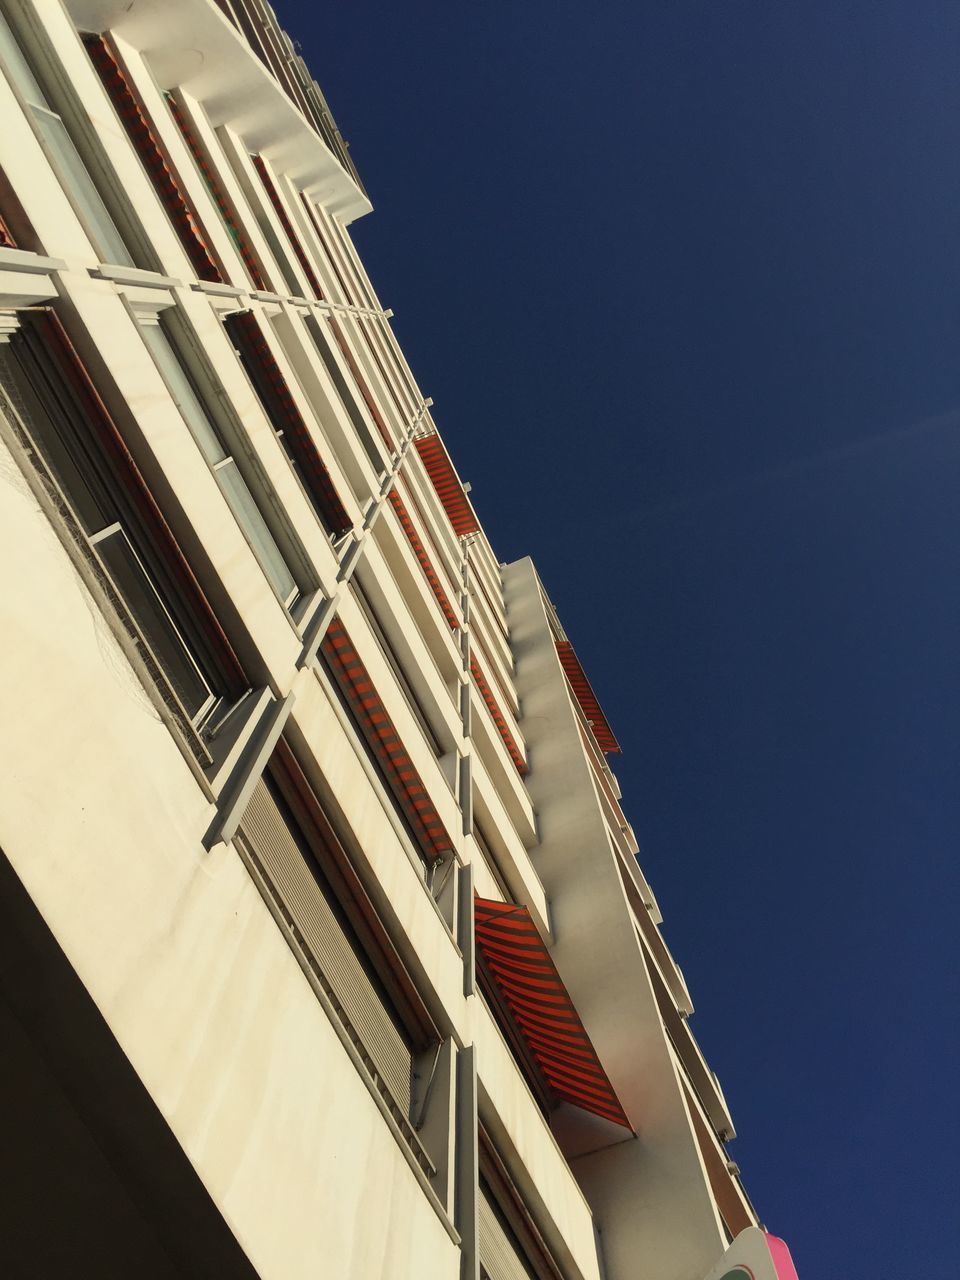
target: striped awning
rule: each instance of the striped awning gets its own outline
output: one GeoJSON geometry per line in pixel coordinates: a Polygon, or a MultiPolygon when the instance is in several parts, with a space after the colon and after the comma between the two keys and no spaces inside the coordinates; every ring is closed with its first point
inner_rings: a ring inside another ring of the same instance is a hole
{"type": "Polygon", "coordinates": [[[415,445],[433,486],[458,538],[479,530],[479,523],[460,480],[457,475],[439,434],[433,433],[416,439],[415,445]]]}
{"type": "Polygon", "coordinates": [[[528,911],[523,906],[475,897],[476,940],[482,959],[544,1078],[558,1098],[626,1128],[632,1129],[549,953],[528,911]]]}
{"type": "Polygon", "coordinates": [[[16,248],[17,246],[14,238],[1,214],[0,217],[0,247],[11,248],[16,248]]]}
{"type": "Polygon", "coordinates": [[[388,497],[410,546],[445,617],[451,628],[456,629],[459,625],[454,611],[447,594],[443,587],[396,487],[392,487],[388,493],[388,497]]]}
{"type": "Polygon", "coordinates": [[[198,216],[188,200],[186,194],[132,82],[119,62],[115,49],[102,35],[86,35],[84,39],[85,46],[123,125],[147,172],[199,279],[223,284],[223,275],[210,247],[206,233],[198,216]]]}
{"type": "Polygon", "coordinates": [[[338,347],[350,371],[359,392],[368,410],[389,453],[394,451],[394,442],[390,431],[372,395],[355,356],[352,351],[343,330],[333,315],[328,317],[328,323],[338,347]]]}
{"type": "Polygon", "coordinates": [[[431,860],[448,857],[453,851],[453,843],[387,711],[339,617],[334,616],[320,646],[330,671],[349,706],[358,727],[380,767],[383,776],[409,823],[425,858],[431,860]]]}
{"type": "Polygon", "coordinates": [[[488,709],[500,736],[516,768],[521,776],[525,776],[528,772],[526,760],[506,722],[505,718],[485,676],[475,658],[470,656],[470,668],[473,679],[482,698],[488,709]]]}
{"type": "Polygon", "coordinates": [[[587,677],[569,641],[557,639],[556,646],[561,664],[586,720],[590,724],[600,749],[604,752],[620,753],[621,748],[603,712],[587,677]]]}

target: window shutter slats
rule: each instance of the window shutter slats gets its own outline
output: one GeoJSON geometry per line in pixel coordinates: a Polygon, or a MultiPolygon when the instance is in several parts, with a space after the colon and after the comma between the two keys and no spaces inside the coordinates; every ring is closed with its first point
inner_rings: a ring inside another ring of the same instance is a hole
{"type": "Polygon", "coordinates": [[[149,175],[199,279],[223,284],[223,276],[209,246],[199,218],[188,202],[181,185],[131,82],[104,36],[91,35],[84,38],[85,45],[134,147],[149,175]]]}
{"type": "Polygon", "coordinates": [[[478,1209],[479,1213],[479,1245],[481,1272],[488,1280],[531,1280],[533,1273],[520,1256],[513,1242],[502,1224],[485,1187],[481,1186],[478,1209]]]}

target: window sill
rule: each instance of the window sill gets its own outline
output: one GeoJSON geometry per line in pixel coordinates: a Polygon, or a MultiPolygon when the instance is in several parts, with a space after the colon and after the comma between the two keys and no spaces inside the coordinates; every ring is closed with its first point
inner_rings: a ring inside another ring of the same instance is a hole
{"type": "Polygon", "coordinates": [[[153,271],[119,265],[100,264],[95,268],[90,269],[91,276],[120,284],[127,284],[149,288],[168,289],[183,286],[183,280],[163,275],[153,271]]]}
{"type": "Polygon", "coordinates": [[[4,247],[0,249],[0,270],[32,274],[47,275],[54,271],[65,269],[67,264],[62,260],[47,257],[24,250],[4,247]]]}
{"type": "Polygon", "coordinates": [[[207,281],[197,281],[191,283],[190,288],[195,291],[209,294],[214,296],[230,298],[240,298],[245,294],[246,290],[229,284],[207,281]]]}
{"type": "MultiPolygon", "coordinates": [[[[16,249],[2,248],[0,252],[0,309],[15,310],[30,307],[57,297],[59,293],[50,278],[52,272],[64,269],[67,265],[62,261],[16,249]]],[[[6,328],[16,328],[16,322],[11,319],[6,328]]]]}

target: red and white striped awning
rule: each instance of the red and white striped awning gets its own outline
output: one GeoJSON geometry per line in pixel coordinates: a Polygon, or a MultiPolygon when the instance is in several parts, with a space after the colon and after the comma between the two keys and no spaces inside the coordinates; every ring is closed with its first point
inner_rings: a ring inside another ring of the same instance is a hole
{"type": "Polygon", "coordinates": [[[620,752],[621,748],[600,706],[597,698],[570,642],[566,640],[556,640],[556,647],[561,664],[586,720],[590,724],[600,749],[604,752],[620,752]]]}
{"type": "Polygon", "coordinates": [[[542,1076],[558,1098],[633,1131],[551,957],[526,907],[475,897],[475,927],[477,944],[484,964],[525,1041],[542,1076]]]}
{"type": "Polygon", "coordinates": [[[479,530],[479,523],[462,484],[455,470],[439,434],[433,433],[415,439],[415,446],[441,503],[458,538],[479,530]]]}

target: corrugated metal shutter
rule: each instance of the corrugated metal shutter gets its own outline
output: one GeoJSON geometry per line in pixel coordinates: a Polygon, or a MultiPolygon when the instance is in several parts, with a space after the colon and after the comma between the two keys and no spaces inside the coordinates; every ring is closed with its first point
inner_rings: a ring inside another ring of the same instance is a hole
{"type": "Polygon", "coordinates": [[[491,1280],[533,1280],[534,1274],[519,1254],[518,1248],[503,1225],[486,1189],[481,1184],[479,1206],[479,1237],[481,1274],[491,1280]]]}
{"type": "Polygon", "coordinates": [[[397,1104],[406,1115],[410,1114],[412,1059],[411,1050],[367,972],[366,965],[331,904],[329,887],[321,884],[308,865],[296,839],[265,782],[260,779],[242,821],[240,831],[268,877],[272,887],[292,919],[342,1009],[342,1018],[362,1043],[397,1104]]]}

